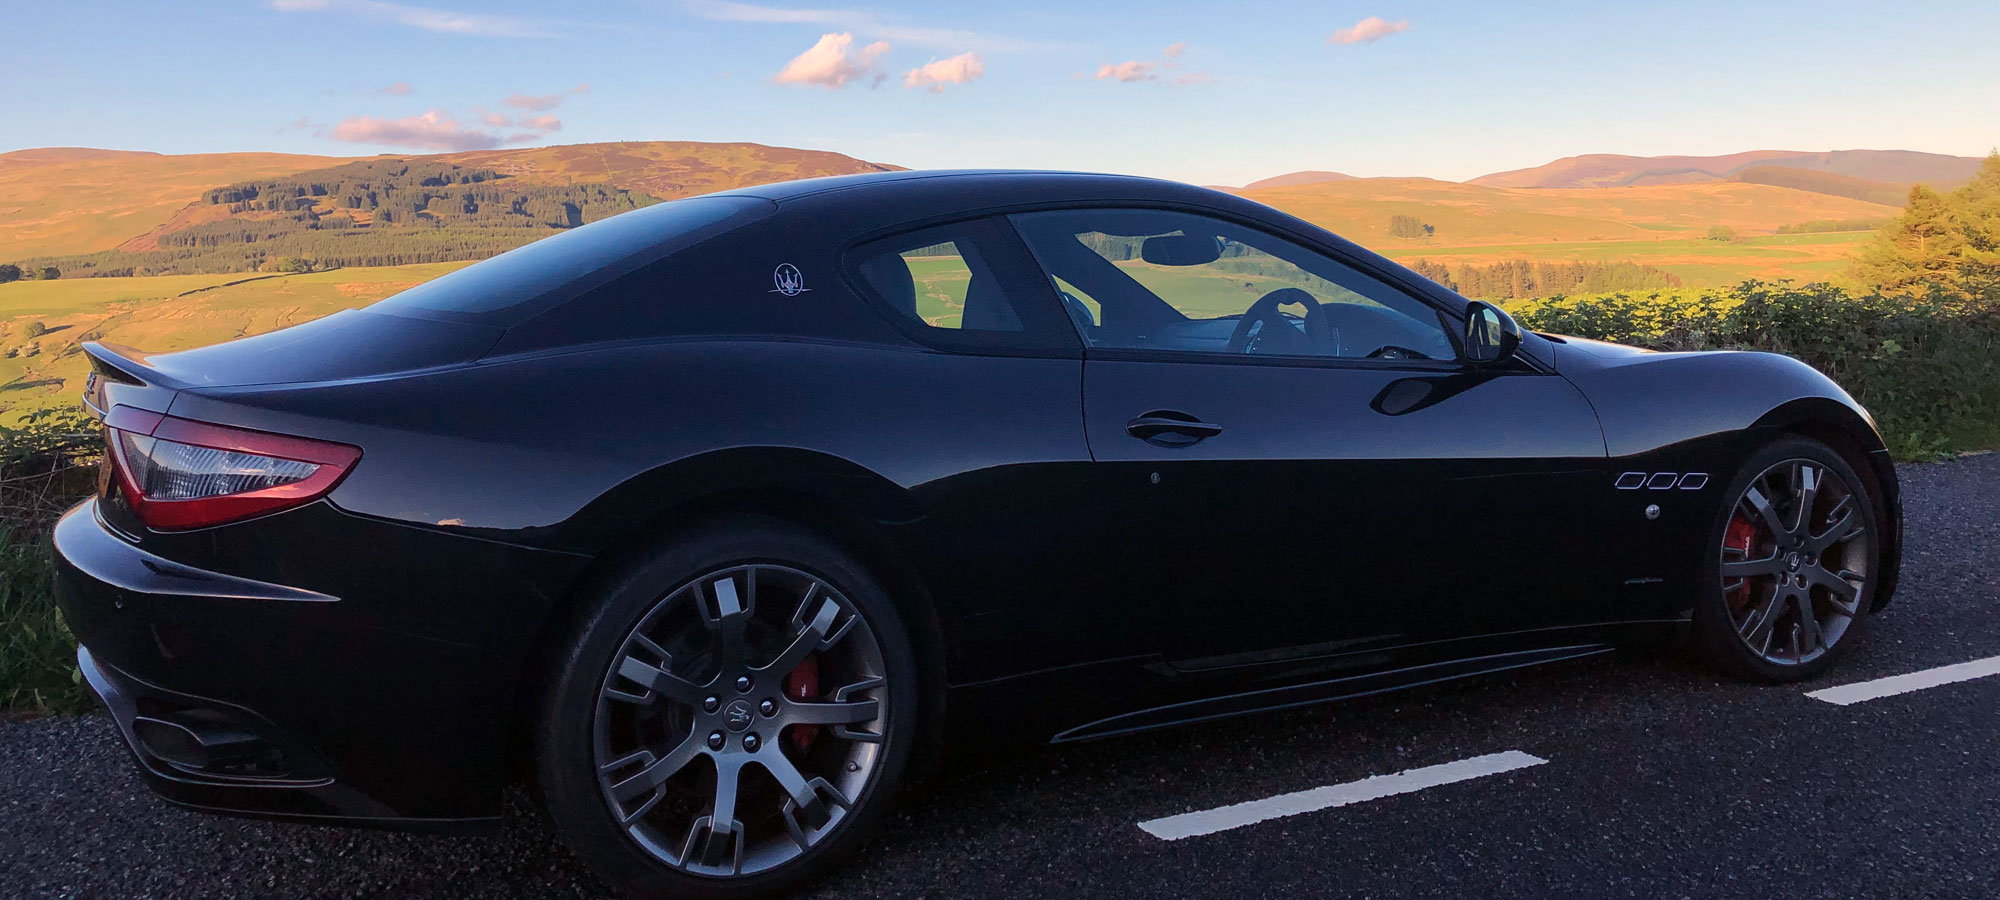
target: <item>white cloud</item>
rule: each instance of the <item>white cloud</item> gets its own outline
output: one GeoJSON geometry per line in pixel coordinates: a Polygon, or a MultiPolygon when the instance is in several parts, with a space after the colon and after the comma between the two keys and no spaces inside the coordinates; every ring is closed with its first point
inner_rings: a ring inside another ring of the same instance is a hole
{"type": "MultiPolygon", "coordinates": [[[[470,108],[470,116],[477,124],[464,124],[452,114],[436,107],[422,114],[395,118],[350,115],[331,128],[313,126],[317,135],[339,141],[445,152],[493,148],[535,140],[564,127],[557,115],[546,112],[571,95],[589,90],[585,83],[563,92],[541,96],[514,94],[502,102],[535,113],[516,117],[481,106],[470,108]],[[503,137],[500,129],[513,129],[503,137]]],[[[305,128],[310,124],[303,117],[287,128],[305,128]]]]}
{"type": "Polygon", "coordinates": [[[423,114],[394,119],[385,119],[363,116],[348,117],[336,125],[330,135],[334,140],[439,151],[452,151],[494,148],[503,143],[499,137],[491,133],[465,127],[445,112],[434,109],[423,114]]]}
{"type": "Polygon", "coordinates": [[[1134,82],[1152,80],[1156,77],[1153,72],[1157,64],[1150,62],[1133,60],[1115,64],[1108,63],[1101,65],[1095,77],[1100,80],[1114,80],[1122,82],[1134,82]]]}
{"type": "Polygon", "coordinates": [[[850,82],[872,77],[878,85],[885,75],[876,65],[876,60],[891,49],[888,41],[877,41],[849,54],[855,37],[850,33],[826,33],[812,47],[790,60],[773,79],[778,84],[814,85],[837,90],[850,82]]]}
{"type": "MultiPolygon", "coordinates": [[[[1101,65],[1095,75],[1096,79],[1129,83],[1140,82],[1158,82],[1163,76],[1171,74],[1180,68],[1180,60],[1190,47],[1188,42],[1180,41],[1163,48],[1160,60],[1130,60],[1119,63],[1106,63],[1101,65]]],[[[1205,83],[1216,79],[1204,72],[1187,72],[1172,78],[1171,84],[1184,86],[1205,83]]],[[[1080,72],[1076,77],[1086,77],[1080,72]]]]}
{"type": "Polygon", "coordinates": [[[851,9],[801,9],[774,7],[731,0],[681,0],[681,6],[692,15],[709,20],[754,23],[811,25],[893,41],[927,46],[955,48],[986,52],[1045,50],[1065,45],[1046,42],[1029,41],[969,30],[912,26],[886,22],[873,13],[851,9]]]}
{"type": "Polygon", "coordinates": [[[1389,22],[1379,17],[1371,16],[1361,20],[1351,27],[1338,29],[1327,38],[1327,43],[1347,45],[1373,42],[1392,34],[1408,30],[1409,24],[1407,20],[1389,22]]]}
{"type": "Polygon", "coordinates": [[[555,108],[572,95],[586,93],[590,90],[590,85],[586,83],[577,85],[569,90],[547,95],[529,95],[517,92],[506,97],[502,102],[506,105],[517,108],[540,112],[555,108]]]}
{"type": "Polygon", "coordinates": [[[905,78],[905,88],[926,87],[931,93],[942,93],[946,84],[962,84],[981,78],[984,70],[983,61],[977,53],[967,52],[949,58],[931,61],[906,73],[905,78]]]}
{"type": "Polygon", "coordinates": [[[543,25],[531,20],[513,16],[466,13],[374,0],[269,0],[269,8],[283,12],[334,12],[373,21],[388,22],[435,32],[492,37],[549,37],[553,34],[543,25]]]}
{"type": "Polygon", "coordinates": [[[379,90],[379,93],[395,96],[407,96],[413,92],[413,86],[408,82],[404,81],[400,81],[384,87],[379,90]]]}

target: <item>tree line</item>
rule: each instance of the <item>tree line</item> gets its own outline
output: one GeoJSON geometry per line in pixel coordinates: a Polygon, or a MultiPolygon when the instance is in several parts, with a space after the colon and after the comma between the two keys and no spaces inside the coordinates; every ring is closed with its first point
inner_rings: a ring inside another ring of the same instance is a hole
{"type": "Polygon", "coordinates": [[[1641,290],[1657,290],[1682,286],[1681,278],[1655,267],[1626,261],[1612,262],[1539,262],[1522,259],[1482,266],[1464,264],[1453,266],[1427,259],[1419,259],[1409,264],[1413,270],[1438,283],[1467,297],[1490,299],[1519,299],[1565,294],[1641,290]]]}
{"type": "Polygon", "coordinates": [[[600,183],[561,185],[528,184],[493,170],[393,159],[365,161],[280,177],[234,184],[205,191],[201,202],[227,207],[231,216],[154,236],[155,250],[118,250],[25,260],[21,268],[37,272],[50,271],[74,277],[215,273],[294,267],[381,266],[479,259],[511,250],[558,230],[573,228],[661,201],[651,196],[600,183]]]}

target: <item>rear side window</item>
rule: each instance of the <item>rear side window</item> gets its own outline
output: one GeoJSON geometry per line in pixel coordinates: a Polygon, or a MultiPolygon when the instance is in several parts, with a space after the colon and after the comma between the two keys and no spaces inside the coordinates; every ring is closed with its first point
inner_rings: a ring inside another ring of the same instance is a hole
{"type": "Polygon", "coordinates": [[[770,214],[775,204],[761,198],[720,196],[692,198],[657,204],[551,236],[394,295],[370,307],[372,311],[505,326],[666,255],[770,214]]]}
{"type": "Polygon", "coordinates": [[[1076,349],[1069,325],[1052,317],[1051,300],[1041,289],[1032,262],[1011,232],[988,219],[923,229],[865,245],[849,255],[849,269],[865,292],[902,327],[929,342],[948,346],[1029,349],[1076,349]]]}

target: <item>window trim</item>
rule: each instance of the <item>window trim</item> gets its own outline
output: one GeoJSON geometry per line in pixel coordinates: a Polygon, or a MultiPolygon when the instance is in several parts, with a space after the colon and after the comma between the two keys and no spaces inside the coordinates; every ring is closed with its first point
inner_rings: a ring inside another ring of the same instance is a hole
{"type": "Polygon", "coordinates": [[[1003,213],[985,212],[910,223],[902,227],[873,232],[844,246],[837,253],[839,273],[849,290],[890,326],[917,343],[935,350],[986,355],[1081,359],[1086,346],[1051,290],[1038,287],[1045,280],[1039,261],[1003,213]],[[1024,327],[1019,333],[941,328],[910,319],[879,294],[860,272],[860,263],[872,248],[931,231],[965,226],[975,230],[968,238],[991,243],[979,250],[1024,327]]]}

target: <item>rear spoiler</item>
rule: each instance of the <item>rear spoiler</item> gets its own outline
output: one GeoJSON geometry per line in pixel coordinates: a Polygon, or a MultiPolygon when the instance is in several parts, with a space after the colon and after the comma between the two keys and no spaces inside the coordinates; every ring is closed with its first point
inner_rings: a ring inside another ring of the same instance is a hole
{"type": "Polygon", "coordinates": [[[164,413],[173,396],[191,384],[168,376],[147,364],[144,353],[129,347],[90,341],[82,343],[81,348],[90,359],[92,370],[84,390],[83,403],[90,412],[100,419],[117,403],[164,413]]]}

